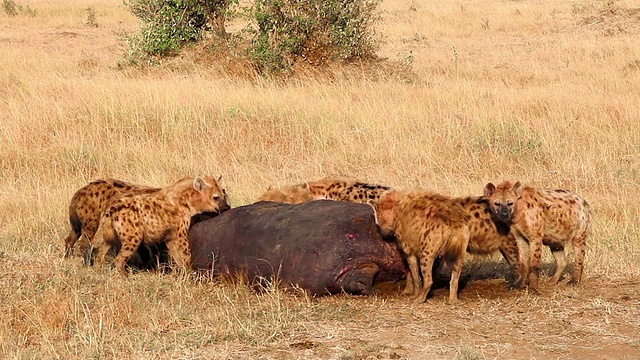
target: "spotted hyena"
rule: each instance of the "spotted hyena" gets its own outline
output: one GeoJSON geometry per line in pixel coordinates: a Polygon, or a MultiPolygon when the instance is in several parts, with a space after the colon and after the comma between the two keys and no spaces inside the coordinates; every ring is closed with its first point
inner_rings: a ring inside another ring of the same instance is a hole
{"type": "Polygon", "coordinates": [[[81,238],[81,250],[85,252],[98,227],[101,214],[112,201],[121,196],[129,194],[150,194],[158,191],[161,189],[138,185],[131,184],[120,180],[110,178],[93,181],[81,188],[72,196],[69,207],[69,220],[71,227],[69,235],[64,239],[65,247],[64,258],[69,257],[76,242],[81,238]]]}
{"type": "Polygon", "coordinates": [[[117,199],[106,208],[101,217],[99,227],[92,241],[92,247],[99,247],[97,264],[102,266],[106,254],[111,247],[120,244],[120,250],[115,261],[117,270],[126,277],[127,273],[125,266],[127,261],[137,250],[143,242],[148,244],[165,243],[171,256],[177,264],[188,270],[191,266],[191,253],[187,235],[192,216],[205,212],[223,212],[230,208],[226,194],[214,177],[207,176],[202,178],[185,178],[155,193],[124,196],[117,199]]]}
{"type": "Polygon", "coordinates": [[[573,245],[575,260],[571,285],[580,282],[582,276],[584,256],[586,248],[586,240],[591,221],[590,207],[584,198],[575,193],[565,190],[549,190],[525,186],[519,182],[513,183],[506,181],[496,186],[489,182],[484,189],[485,196],[489,201],[492,211],[500,221],[510,225],[511,232],[517,239],[524,253],[529,248],[528,270],[525,274],[524,283],[528,280],[529,288],[535,291],[538,286],[538,282],[543,244],[549,246],[557,264],[556,272],[550,279],[548,284],[556,284],[560,279],[567,265],[565,246],[573,245]]]}
{"type": "Polygon", "coordinates": [[[380,198],[377,204],[373,201],[368,202],[374,209],[376,221],[383,235],[388,236],[394,235],[406,257],[410,269],[404,293],[414,295],[414,299],[418,302],[424,302],[433,283],[432,272],[434,263],[437,257],[453,269],[450,284],[449,302],[457,301],[458,284],[470,235],[468,225],[469,216],[460,205],[443,196],[421,190],[410,191],[387,191],[380,198]]]}
{"type": "Polygon", "coordinates": [[[314,200],[308,183],[302,183],[288,186],[276,189],[270,188],[257,199],[256,202],[261,201],[279,202],[293,204],[298,204],[314,200]]]}
{"type": "Polygon", "coordinates": [[[362,203],[366,204],[372,201],[377,202],[382,194],[392,189],[390,187],[382,185],[364,183],[357,180],[344,177],[338,177],[334,178],[330,177],[321,180],[313,181],[308,183],[310,191],[314,200],[326,199],[331,200],[349,202],[362,203]]]}
{"type": "Polygon", "coordinates": [[[510,232],[509,226],[496,218],[491,211],[488,201],[482,196],[452,197],[444,197],[436,193],[424,193],[423,196],[433,196],[434,200],[446,198],[453,206],[462,208],[468,217],[469,241],[467,248],[468,253],[476,255],[487,255],[495,253],[499,251],[503,256],[512,269],[513,277],[510,281],[510,286],[516,288],[520,288],[526,272],[526,267],[524,259],[520,253],[516,239],[510,232]]]}

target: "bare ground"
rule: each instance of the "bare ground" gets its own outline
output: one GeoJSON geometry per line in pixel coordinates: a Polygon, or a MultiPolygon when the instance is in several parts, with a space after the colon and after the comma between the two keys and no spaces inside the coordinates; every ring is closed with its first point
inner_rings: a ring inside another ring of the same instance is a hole
{"type": "Polygon", "coordinates": [[[12,342],[0,344],[0,357],[12,358],[55,357],[73,358],[216,359],[621,359],[640,359],[640,279],[613,281],[600,276],[589,276],[578,286],[566,286],[567,279],[553,287],[542,285],[539,295],[508,288],[504,278],[508,271],[504,262],[470,261],[464,268],[458,304],[447,304],[446,276],[440,276],[427,302],[417,305],[400,293],[404,282],[378,284],[374,296],[339,295],[310,298],[298,292],[269,291],[257,294],[244,285],[206,281],[185,281],[170,274],[141,272],[124,279],[117,277],[113,269],[82,269],[80,259],[44,259],[4,254],[0,275],[0,294],[1,334],[12,342]]]}
{"type": "Polygon", "coordinates": [[[476,359],[573,359],[581,358],[616,359],[640,359],[640,281],[612,282],[602,278],[589,278],[577,287],[565,285],[567,280],[555,287],[543,287],[540,294],[532,295],[525,291],[509,290],[502,279],[473,280],[461,291],[459,303],[452,305],[446,304],[448,290],[444,288],[436,289],[426,304],[414,304],[400,293],[402,282],[394,286],[385,285],[373,299],[339,296],[321,299],[317,301],[344,309],[349,315],[332,322],[313,324],[308,333],[287,344],[271,347],[259,356],[278,358],[407,359],[443,358],[476,359]]]}

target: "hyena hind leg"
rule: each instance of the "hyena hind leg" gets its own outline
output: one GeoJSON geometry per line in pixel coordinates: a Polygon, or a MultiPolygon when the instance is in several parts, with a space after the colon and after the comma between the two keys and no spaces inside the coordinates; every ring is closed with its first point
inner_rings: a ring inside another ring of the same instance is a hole
{"type": "Polygon", "coordinates": [[[128,261],[135,253],[140,246],[142,242],[142,234],[138,233],[125,240],[123,239],[121,248],[115,260],[116,268],[121,275],[126,277],[128,274],[126,267],[128,261]]]}
{"type": "Polygon", "coordinates": [[[556,262],[556,270],[554,274],[548,282],[549,285],[553,285],[557,284],[561,277],[568,264],[566,257],[565,250],[564,252],[564,247],[552,247],[551,250],[556,262]]]}
{"type": "Polygon", "coordinates": [[[584,258],[586,249],[586,245],[587,229],[581,234],[573,239],[574,253],[574,259],[573,276],[569,283],[571,285],[576,285],[581,281],[582,277],[584,262],[584,258]]]}
{"type": "Polygon", "coordinates": [[[430,256],[426,256],[423,252],[420,262],[420,269],[422,276],[422,287],[417,293],[414,299],[417,303],[422,303],[426,301],[427,297],[432,285],[433,285],[432,272],[434,262],[434,258],[430,256]]]}

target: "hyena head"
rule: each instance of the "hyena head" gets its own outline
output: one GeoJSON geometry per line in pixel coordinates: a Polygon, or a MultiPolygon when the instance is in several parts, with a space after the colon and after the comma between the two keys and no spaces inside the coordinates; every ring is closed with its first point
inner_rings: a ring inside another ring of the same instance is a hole
{"type": "Polygon", "coordinates": [[[197,177],[193,179],[192,186],[193,191],[188,192],[187,203],[194,215],[205,212],[221,213],[230,209],[231,207],[228,201],[226,190],[220,186],[219,182],[223,176],[219,176],[217,179],[211,176],[205,176],[203,177],[197,177]]]}
{"type": "Polygon", "coordinates": [[[397,191],[391,190],[382,194],[378,201],[370,200],[367,202],[374,210],[374,214],[376,223],[379,227],[382,235],[385,237],[389,237],[394,236],[395,232],[395,223],[394,225],[395,218],[394,214],[396,206],[400,197],[400,193],[397,191]]]}
{"type": "Polygon", "coordinates": [[[509,181],[505,181],[497,186],[497,187],[491,183],[487,184],[484,189],[484,197],[488,199],[490,208],[494,215],[501,221],[506,222],[510,222],[517,208],[517,202],[522,196],[523,186],[519,181],[512,185],[509,181]]]}

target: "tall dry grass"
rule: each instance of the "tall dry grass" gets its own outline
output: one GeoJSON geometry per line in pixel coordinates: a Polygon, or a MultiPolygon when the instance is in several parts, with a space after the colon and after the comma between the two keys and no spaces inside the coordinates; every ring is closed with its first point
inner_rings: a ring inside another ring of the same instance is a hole
{"type": "Polygon", "coordinates": [[[337,321],[342,315],[332,300],[317,303],[303,297],[288,297],[276,291],[263,298],[242,287],[142,274],[123,281],[107,271],[80,268],[80,260],[61,260],[62,241],[68,230],[66,208],[73,192],[95,178],[108,176],[159,187],[187,174],[221,173],[234,207],[249,203],[267,188],[337,174],[400,187],[422,186],[453,195],[479,194],[486,182],[510,179],[546,187],[561,187],[581,193],[589,200],[595,215],[586,261],[585,278],[632,279],[640,278],[640,209],[638,193],[640,178],[640,63],[639,28],[634,16],[606,16],[605,6],[631,10],[640,6],[637,2],[563,1],[506,2],[491,0],[472,2],[384,1],[380,33],[386,37],[380,55],[411,66],[412,71],[400,76],[371,76],[353,69],[337,70],[332,78],[302,77],[283,83],[233,77],[179,59],[158,68],[142,71],[117,69],[124,50],[123,34],[134,32],[139,24],[118,1],[69,0],[64,2],[16,1],[37,10],[37,17],[0,15],[0,258],[5,265],[0,272],[0,355],[15,358],[200,358],[254,356],[272,344],[309,330],[305,322],[337,321]],[[89,5],[95,9],[98,28],[84,26],[89,5]]]}

